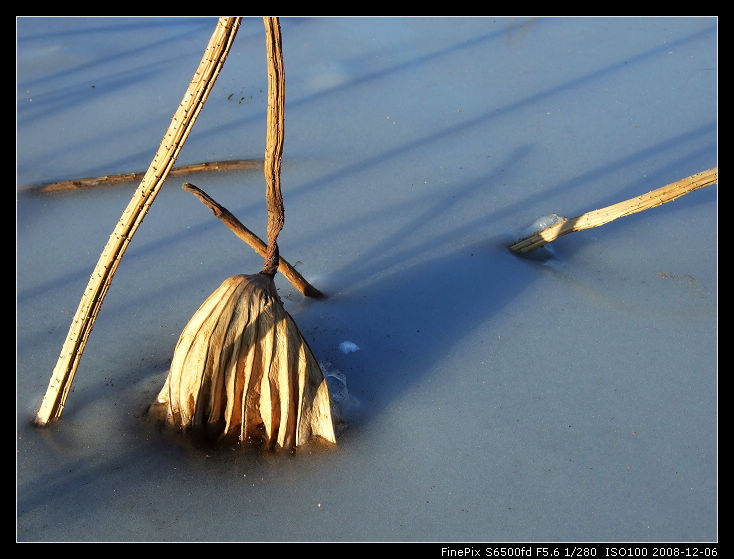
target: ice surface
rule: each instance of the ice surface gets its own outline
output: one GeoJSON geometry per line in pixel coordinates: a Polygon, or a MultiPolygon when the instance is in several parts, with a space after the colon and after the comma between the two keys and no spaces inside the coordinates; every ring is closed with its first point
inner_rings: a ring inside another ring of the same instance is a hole
{"type": "MultiPolygon", "coordinates": [[[[260,169],[169,178],[128,247],[89,338],[61,422],[39,431],[30,425],[91,272],[136,184],[41,196],[21,189],[40,182],[147,169],[215,26],[212,18],[26,18],[17,24],[17,538],[27,540],[100,541],[692,541],[717,539],[717,186],[703,188],[670,204],[552,242],[557,255],[551,266],[511,255],[501,237],[553,211],[570,217],[647,191],[717,165],[717,19],[708,17],[622,18],[286,18],[282,19],[286,80],[285,141],[282,179],[286,220],[279,252],[328,296],[318,301],[304,298],[280,275],[275,278],[284,302],[325,370],[336,401],[350,403],[348,425],[334,451],[303,449],[292,456],[251,453],[244,449],[199,447],[146,423],[145,409],[163,383],[178,336],[201,302],[230,274],[259,272],[263,261],[180,186],[190,179],[261,236],[265,230],[264,178],[260,169]],[[344,354],[338,344],[354,339],[362,350],[344,354]]],[[[248,18],[177,162],[263,157],[267,82],[263,22],[248,18]]]]}

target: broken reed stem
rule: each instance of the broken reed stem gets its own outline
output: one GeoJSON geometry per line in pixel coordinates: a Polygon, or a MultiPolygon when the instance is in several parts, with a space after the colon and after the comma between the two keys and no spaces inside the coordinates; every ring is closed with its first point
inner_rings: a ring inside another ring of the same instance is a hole
{"type": "Polygon", "coordinates": [[[146,174],[114,229],[99,259],[80,302],[35,420],[36,426],[43,426],[60,418],[78,365],[95,320],[119,263],[128,245],[158,193],[209,94],[229,51],[240,24],[240,17],[228,17],[219,19],[198,67],[146,174]]]}
{"type": "MultiPolygon", "coordinates": [[[[183,183],[182,189],[194,195],[238,237],[249,245],[261,256],[265,257],[267,253],[267,245],[254,233],[243,224],[230,212],[198,187],[190,183],[183,183]]],[[[312,285],[290,264],[283,258],[279,256],[279,270],[303,295],[313,298],[323,298],[324,294],[312,285]]]]}
{"type": "Polygon", "coordinates": [[[574,232],[601,226],[619,218],[653,208],[674,200],[692,191],[714,184],[718,182],[717,167],[700,172],[637,197],[586,213],[570,219],[566,219],[534,233],[510,245],[509,249],[514,252],[525,253],[536,249],[564,235],[574,232]]]}
{"type": "Polygon", "coordinates": [[[267,129],[264,168],[266,183],[266,199],[268,212],[267,235],[268,246],[262,273],[273,276],[277,271],[279,258],[277,238],[284,225],[284,209],[280,186],[280,177],[284,135],[285,79],[280,26],[278,17],[263,17],[266,34],[266,42],[268,85],[267,129]]]}
{"type": "MultiPolygon", "coordinates": [[[[113,185],[138,181],[144,177],[145,172],[130,172],[118,174],[58,181],[24,188],[39,193],[51,193],[82,189],[102,185],[113,185]]],[[[168,173],[169,177],[177,175],[190,174],[209,171],[224,171],[261,168],[263,164],[262,160],[252,159],[210,161],[174,167],[168,173]]]]}

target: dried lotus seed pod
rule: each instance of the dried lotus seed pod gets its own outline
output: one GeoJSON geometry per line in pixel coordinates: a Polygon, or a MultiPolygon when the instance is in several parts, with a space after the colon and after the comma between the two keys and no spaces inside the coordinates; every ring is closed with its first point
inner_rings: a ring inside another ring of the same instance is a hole
{"type": "Polygon", "coordinates": [[[283,307],[271,276],[261,273],[252,275],[235,275],[225,280],[204,302],[185,327],[176,346],[168,377],[150,411],[158,418],[179,429],[203,434],[210,439],[236,439],[242,442],[261,442],[268,447],[293,449],[315,438],[336,443],[328,388],[320,367],[294,321],[283,307]]]}

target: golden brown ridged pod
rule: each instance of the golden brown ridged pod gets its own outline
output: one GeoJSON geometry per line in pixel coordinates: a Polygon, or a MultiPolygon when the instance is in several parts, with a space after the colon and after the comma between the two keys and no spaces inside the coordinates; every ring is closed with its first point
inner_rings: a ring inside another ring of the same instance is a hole
{"type": "Polygon", "coordinates": [[[205,434],[208,439],[235,438],[242,442],[263,442],[267,447],[293,449],[316,437],[335,444],[335,436],[328,388],[320,367],[294,321],[282,305],[271,276],[262,274],[236,275],[225,280],[204,302],[188,323],[178,341],[167,380],[150,410],[157,417],[182,430],[205,434]]]}

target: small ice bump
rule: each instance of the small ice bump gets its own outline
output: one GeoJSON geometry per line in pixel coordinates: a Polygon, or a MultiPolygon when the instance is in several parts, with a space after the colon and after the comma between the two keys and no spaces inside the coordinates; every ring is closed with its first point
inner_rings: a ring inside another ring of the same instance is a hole
{"type": "Polygon", "coordinates": [[[339,421],[344,421],[344,416],[350,409],[358,404],[357,400],[350,394],[347,385],[346,375],[327,362],[319,362],[320,366],[322,370],[329,392],[334,417],[339,421]]]}
{"type": "MultiPolygon", "coordinates": [[[[511,245],[521,240],[529,237],[542,230],[557,224],[567,221],[568,219],[555,213],[550,213],[535,220],[531,225],[524,229],[516,232],[513,236],[508,236],[506,244],[511,245]]],[[[549,259],[557,258],[552,244],[548,243],[528,252],[520,253],[515,253],[524,258],[532,260],[546,261],[549,259]]]]}
{"type": "Polygon", "coordinates": [[[552,213],[547,215],[540,217],[529,226],[526,231],[526,235],[529,235],[566,220],[567,219],[554,213],[552,213]]]}
{"type": "Polygon", "coordinates": [[[343,341],[343,342],[339,344],[339,349],[345,354],[358,351],[360,349],[354,342],[348,341],[343,341]]]}
{"type": "Polygon", "coordinates": [[[342,372],[336,369],[332,368],[331,364],[327,363],[320,363],[323,373],[329,389],[331,400],[337,403],[349,402],[349,393],[348,393],[346,377],[342,372]]]}

